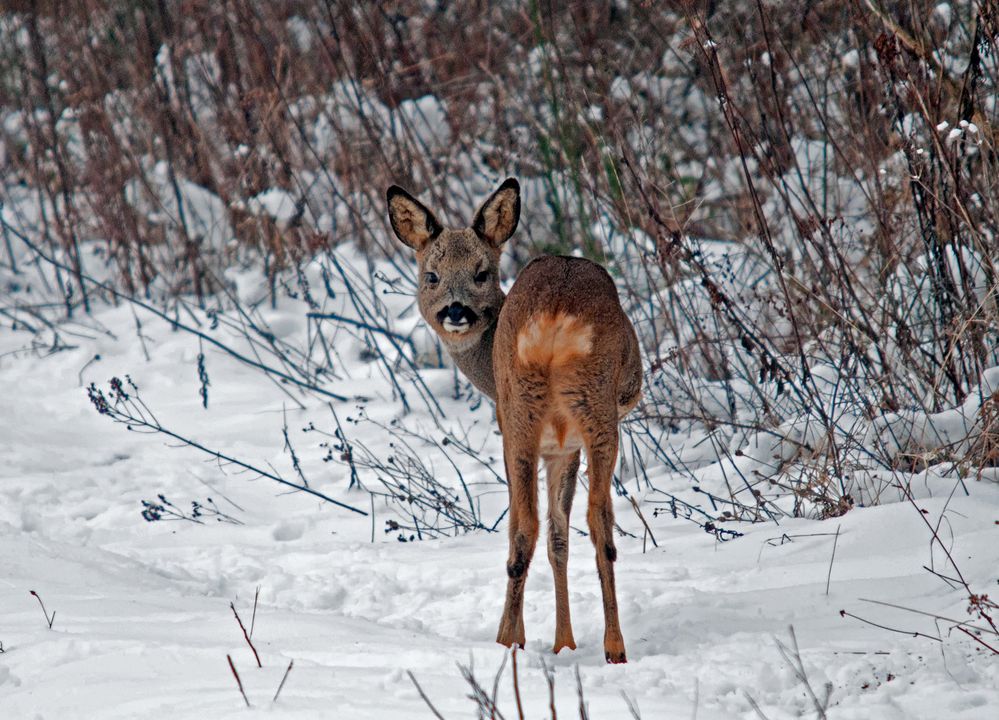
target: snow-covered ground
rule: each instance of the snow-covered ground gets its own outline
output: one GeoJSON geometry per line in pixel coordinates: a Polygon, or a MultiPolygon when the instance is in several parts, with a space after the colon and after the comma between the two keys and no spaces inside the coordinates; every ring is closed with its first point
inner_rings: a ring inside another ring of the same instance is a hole
{"type": "MultiPolygon", "coordinates": [[[[95,318],[111,332],[66,338],[77,347],[46,356],[14,351],[28,344],[28,334],[3,330],[0,342],[0,718],[131,718],[167,712],[172,718],[276,717],[432,717],[405,672],[411,671],[444,717],[471,717],[475,709],[458,665],[470,666],[489,692],[506,651],[493,642],[505,590],[506,537],[502,531],[403,543],[382,530],[389,510],[376,504],[374,521],[215,462],[158,435],[134,434],[98,415],[87,400],[85,385],[129,372],[164,425],[213,447],[292,477],[280,428],[286,415],[291,438],[315,489],[370,512],[368,494],[349,487],[343,466],[322,463],[318,437],[301,430],[324,410],[311,399],[301,411],[272,381],[206,346],[206,363],[211,379],[209,408],[200,407],[196,338],[142,315],[147,361],[129,307],[99,309],[95,318]],[[144,522],[140,503],[162,494],[181,508],[208,497],[240,523],[144,522]],[[228,605],[233,602],[248,626],[257,587],[260,593],[252,637],[264,667],[258,668],[228,605]],[[246,709],[226,660],[231,655],[253,708],[246,709]],[[291,660],[295,662],[277,702],[271,700],[291,660]],[[56,617],[49,629],[33,590],[56,617]]],[[[923,568],[933,562],[945,573],[920,514],[908,502],[852,510],[840,519],[737,526],[745,537],[720,544],[694,524],[646,512],[659,548],[626,537],[619,540],[618,593],[630,664],[611,667],[603,663],[601,605],[591,545],[581,534],[571,537],[570,592],[578,651],[551,655],[554,628],[552,578],[543,547],[532,565],[525,605],[528,647],[518,655],[519,681],[527,718],[550,715],[542,662],[553,668],[559,717],[577,716],[576,666],[592,718],[628,717],[626,694],[646,718],[754,718],[753,700],[767,718],[816,717],[808,691],[780,650],[794,628],[808,682],[820,697],[831,687],[830,718],[993,718],[999,708],[999,661],[971,639],[926,615],[867,602],[874,600],[968,622],[967,597],[923,568]],[[889,633],[840,614],[841,610],[908,633],[889,633]]],[[[946,508],[941,534],[975,592],[997,594],[999,486],[972,478],[949,499],[954,479],[925,479],[918,505],[935,524],[946,508]]],[[[360,364],[334,390],[371,397],[366,413],[388,419],[398,412],[386,383],[373,367],[360,364]]],[[[499,440],[487,430],[492,409],[449,401],[444,408],[465,427],[477,423],[486,454],[498,452],[499,440]]],[[[506,717],[516,717],[509,661],[499,684],[499,704],[506,717]]],[[[450,370],[426,371],[428,386],[444,398],[453,382],[450,370]]],[[[640,535],[640,523],[625,499],[617,499],[620,525],[640,535]]],[[[687,493],[689,481],[662,472],[656,482],[671,492],[687,493]]],[[[351,431],[379,444],[376,426],[359,424],[351,431]]],[[[585,529],[584,503],[579,501],[571,525],[585,529]]],[[[502,508],[503,498],[493,493],[489,513],[502,508]]],[[[346,402],[338,412],[349,417],[356,402],[346,402]]]]}

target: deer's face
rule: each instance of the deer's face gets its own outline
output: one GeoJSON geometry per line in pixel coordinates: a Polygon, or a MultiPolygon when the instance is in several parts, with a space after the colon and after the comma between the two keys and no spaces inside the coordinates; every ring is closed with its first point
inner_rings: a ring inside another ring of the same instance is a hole
{"type": "Polygon", "coordinates": [[[478,341],[482,332],[496,320],[504,298],[498,277],[499,251],[481,239],[470,229],[460,230],[443,230],[438,238],[417,255],[419,271],[418,302],[422,315],[438,335],[454,349],[463,349],[478,341]]]}
{"type": "Polygon", "coordinates": [[[463,352],[478,343],[484,331],[496,321],[504,299],[499,283],[499,260],[502,245],[515,230],[519,217],[519,184],[510,178],[477,212],[471,227],[463,229],[444,229],[423,205],[395,185],[388,192],[389,216],[395,233],[403,242],[416,250],[419,273],[417,298],[421,314],[452,352],[463,352]]]}

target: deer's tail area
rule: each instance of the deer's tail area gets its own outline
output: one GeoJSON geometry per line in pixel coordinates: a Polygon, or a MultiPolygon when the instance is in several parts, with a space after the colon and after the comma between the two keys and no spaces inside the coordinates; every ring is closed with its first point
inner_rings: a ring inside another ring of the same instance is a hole
{"type": "Polygon", "coordinates": [[[589,323],[572,314],[561,312],[538,314],[529,319],[518,333],[516,353],[518,362],[522,365],[544,372],[569,365],[591,353],[593,344],[593,328],[589,323]]]}
{"type": "Polygon", "coordinates": [[[590,321],[570,313],[559,311],[535,313],[523,325],[517,334],[516,361],[522,386],[529,389],[529,394],[543,402],[542,438],[547,437],[549,432],[559,447],[565,447],[567,437],[578,424],[577,410],[570,405],[566,391],[578,386],[581,380],[581,372],[594,349],[594,329],[590,321]]]}
{"type": "Polygon", "coordinates": [[[522,378],[533,384],[537,395],[556,396],[563,386],[577,384],[579,372],[593,351],[594,329],[590,322],[568,312],[544,312],[533,315],[520,329],[517,336],[516,359],[522,378]]]}

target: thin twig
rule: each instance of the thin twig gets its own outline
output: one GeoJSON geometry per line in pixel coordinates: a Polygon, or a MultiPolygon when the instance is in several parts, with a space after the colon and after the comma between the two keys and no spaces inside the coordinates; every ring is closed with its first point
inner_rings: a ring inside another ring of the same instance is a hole
{"type": "Polygon", "coordinates": [[[260,586],[258,585],[255,590],[254,602],[253,607],[251,618],[251,627],[249,633],[250,637],[252,637],[254,630],[255,624],[255,620],[257,609],[259,597],[260,590],[260,586]]]}
{"type": "Polygon", "coordinates": [[[878,600],[859,598],[860,602],[861,601],[884,606],[947,621],[953,623],[958,626],[962,626],[983,632],[999,636],[999,633],[989,628],[982,627],[968,622],[957,620],[936,614],[878,600]]]}
{"type": "Polygon", "coordinates": [[[791,649],[787,648],[784,644],[777,640],[778,649],[786,662],[791,666],[799,682],[803,685],[817,712],[817,720],[827,720],[826,710],[831,693],[832,687],[831,683],[827,683],[825,700],[821,702],[815,693],[807,676],[793,627],[788,628],[791,640],[791,649]]]}
{"type": "Polygon", "coordinates": [[[289,664],[285,672],[274,696],[271,702],[277,702],[279,696],[284,686],[288,676],[293,666],[293,660],[290,660],[289,664]]]}
{"type": "Polygon", "coordinates": [[[500,680],[503,674],[507,660],[507,654],[503,652],[500,665],[494,678],[493,689],[491,700],[491,705],[490,720],[496,720],[496,707],[500,680]]]}
{"type": "Polygon", "coordinates": [[[483,717],[483,711],[489,710],[490,718],[495,718],[495,720],[506,720],[497,706],[495,700],[495,688],[492,698],[486,691],[478,681],[475,676],[471,665],[467,666],[458,664],[458,667],[463,677],[470,686],[472,693],[468,697],[478,704],[480,718],[483,717]]]}
{"type": "MultiPolygon", "coordinates": [[[[651,539],[654,547],[658,548],[658,544],[651,529],[644,516],[637,502],[633,496],[629,495],[629,501],[644,526],[646,531],[651,539]]],[[[643,553],[644,551],[644,536],[643,538],[643,553]]]]}
{"type": "Polygon", "coordinates": [[[82,375],[87,368],[94,363],[101,360],[101,356],[99,353],[93,355],[91,359],[86,362],[80,369],[78,372],[78,383],[81,388],[84,384],[82,375]]]}
{"type": "Polygon", "coordinates": [[[408,344],[411,350],[415,353],[415,348],[411,338],[383,327],[360,321],[335,313],[310,312],[305,315],[311,319],[329,319],[337,321],[337,322],[384,335],[408,344]]]}
{"type": "Polygon", "coordinates": [[[247,643],[253,652],[257,663],[258,667],[262,667],[261,661],[259,655],[250,638],[250,636],[240,618],[234,605],[231,601],[230,605],[231,609],[247,643]]]}
{"type": "Polygon", "coordinates": [[[40,605],[48,625],[48,628],[51,629],[53,625],[56,613],[54,610],[51,616],[49,616],[46,610],[43,602],[39,595],[34,590],[30,590],[30,594],[36,598],[40,605]]]}
{"type": "Polygon", "coordinates": [[[420,696],[428,707],[438,720],[443,720],[445,719],[432,703],[420,685],[411,671],[407,670],[407,674],[417,690],[420,696]]]}
{"type": "Polygon", "coordinates": [[[999,650],[992,646],[987,643],[963,627],[959,626],[956,628],[967,635],[975,641],[982,645],[989,650],[995,654],[999,656],[999,650]]]}
{"type": "Polygon", "coordinates": [[[840,530],[840,525],[838,525],[836,530],[832,552],[827,575],[827,580],[825,592],[826,596],[829,596],[829,591],[831,579],[831,575],[833,567],[840,530]]]}
{"type": "Polygon", "coordinates": [[[580,720],[589,720],[588,713],[584,697],[583,687],[578,664],[575,667],[575,675],[577,688],[578,702],[580,720]]]}
{"type": "Polygon", "coordinates": [[[542,668],[548,688],[549,694],[549,706],[551,714],[551,720],[557,720],[557,713],[555,703],[554,670],[548,666],[542,657],[541,662],[542,668]]]}
{"type": "Polygon", "coordinates": [[[630,714],[634,720],[641,720],[641,715],[636,702],[631,698],[627,694],[624,690],[621,690],[621,695],[627,706],[630,714]]]}
{"type": "Polygon", "coordinates": [[[942,642],[941,638],[932,636],[916,631],[907,631],[882,625],[855,615],[844,610],[840,610],[841,617],[849,617],[860,621],[874,627],[896,633],[908,635],[912,637],[924,637],[938,642],[942,642]]]}
{"type": "Polygon", "coordinates": [[[761,720],[769,720],[768,716],[763,712],[754,698],[745,691],[744,694],[751,707],[761,720]]]}
{"type": "Polygon", "coordinates": [[[517,647],[515,644],[512,648],[511,654],[512,676],[514,693],[519,719],[524,720],[524,716],[519,687],[517,659],[517,647]]]}
{"type": "Polygon", "coordinates": [[[250,707],[251,705],[245,692],[239,675],[232,660],[231,656],[227,654],[228,664],[235,679],[239,690],[245,702],[247,707],[250,707]]]}

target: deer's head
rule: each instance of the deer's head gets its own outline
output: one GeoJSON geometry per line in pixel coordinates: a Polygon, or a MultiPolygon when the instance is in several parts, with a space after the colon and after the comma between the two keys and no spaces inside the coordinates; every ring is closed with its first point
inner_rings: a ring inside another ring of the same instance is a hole
{"type": "Polygon", "coordinates": [[[478,343],[484,331],[496,321],[505,297],[499,285],[499,261],[502,247],[518,226],[520,211],[520,185],[514,178],[508,178],[478,210],[470,227],[460,229],[444,228],[431,211],[399,186],[391,186],[387,192],[389,218],[396,236],[405,244],[415,250],[419,269],[418,302],[421,313],[451,352],[463,352],[478,343]]]}

